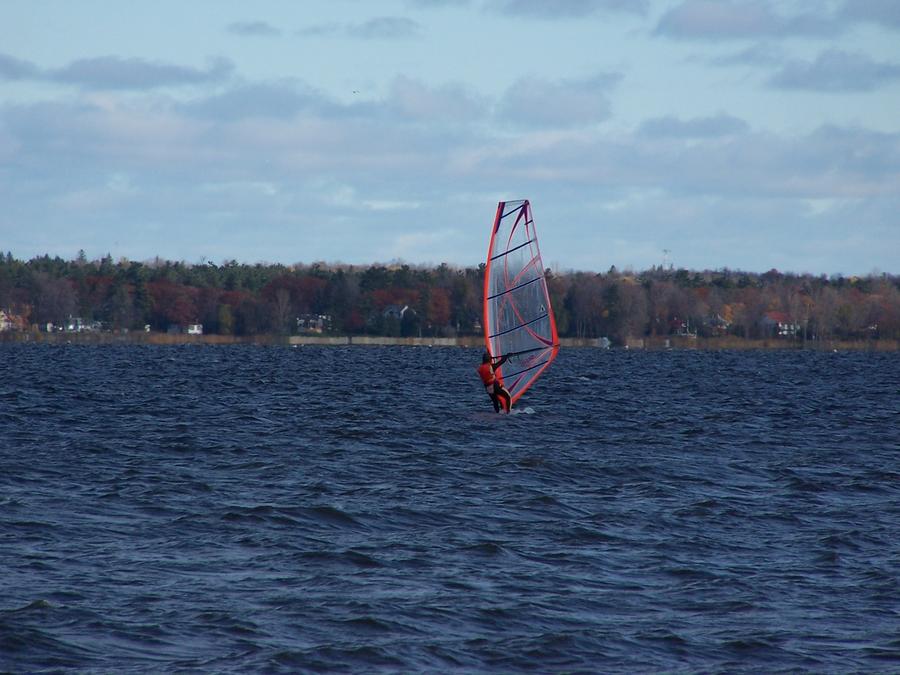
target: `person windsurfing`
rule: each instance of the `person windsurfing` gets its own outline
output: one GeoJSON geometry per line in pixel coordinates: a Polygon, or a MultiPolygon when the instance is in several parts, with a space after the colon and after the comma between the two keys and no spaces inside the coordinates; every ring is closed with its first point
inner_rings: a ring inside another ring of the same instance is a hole
{"type": "Polygon", "coordinates": [[[508,356],[504,355],[495,361],[488,352],[484,352],[481,365],[477,369],[478,373],[493,404],[496,413],[500,413],[501,407],[505,412],[509,412],[511,408],[511,396],[494,372],[508,360],[508,356]]]}

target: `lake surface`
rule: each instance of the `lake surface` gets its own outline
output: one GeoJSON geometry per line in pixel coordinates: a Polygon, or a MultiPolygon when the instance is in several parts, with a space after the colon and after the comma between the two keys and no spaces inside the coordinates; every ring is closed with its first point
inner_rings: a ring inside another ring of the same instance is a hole
{"type": "Polygon", "coordinates": [[[475,373],[480,350],[383,347],[48,346],[0,344],[0,670],[104,672],[343,672],[900,671],[900,358],[897,354],[798,352],[650,352],[567,350],[518,404],[518,415],[495,415],[475,373]]]}

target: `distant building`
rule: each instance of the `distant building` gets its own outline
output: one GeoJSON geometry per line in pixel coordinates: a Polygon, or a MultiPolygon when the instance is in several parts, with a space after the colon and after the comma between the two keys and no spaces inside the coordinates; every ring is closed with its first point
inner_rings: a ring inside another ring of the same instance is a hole
{"type": "Polygon", "coordinates": [[[183,326],[180,324],[170,324],[167,328],[167,334],[178,334],[201,335],[203,334],[203,328],[202,324],[188,324],[187,326],[183,326]]]}
{"type": "Polygon", "coordinates": [[[705,324],[709,328],[709,332],[713,335],[723,335],[727,333],[731,323],[725,319],[722,315],[717,313],[707,317],[705,324]]]}
{"type": "Polygon", "coordinates": [[[332,329],[332,316],[323,314],[302,314],[296,318],[296,328],[299,333],[317,333],[330,332],[332,329]]]}
{"type": "Polygon", "coordinates": [[[64,330],[68,332],[80,332],[84,330],[85,326],[84,320],[80,317],[75,317],[69,316],[65,323],[64,330]]]}
{"type": "Polygon", "coordinates": [[[68,332],[91,332],[103,330],[103,324],[99,321],[93,321],[89,322],[80,317],[72,317],[70,316],[61,330],[68,332]]]}
{"type": "Polygon", "coordinates": [[[4,310],[0,310],[0,332],[15,330],[18,326],[17,318],[4,310]]]}
{"type": "Polygon", "coordinates": [[[765,314],[762,322],[764,327],[769,331],[778,336],[785,337],[795,336],[799,334],[801,330],[801,325],[797,322],[790,319],[786,313],[775,311],[770,311],[765,314]]]}
{"type": "Polygon", "coordinates": [[[388,306],[384,309],[382,314],[384,318],[402,320],[404,316],[407,312],[415,312],[407,305],[397,305],[393,304],[388,306]]]}
{"type": "Polygon", "coordinates": [[[670,333],[677,336],[696,338],[697,334],[696,330],[691,330],[690,321],[681,319],[679,317],[675,317],[669,322],[670,333]]]}

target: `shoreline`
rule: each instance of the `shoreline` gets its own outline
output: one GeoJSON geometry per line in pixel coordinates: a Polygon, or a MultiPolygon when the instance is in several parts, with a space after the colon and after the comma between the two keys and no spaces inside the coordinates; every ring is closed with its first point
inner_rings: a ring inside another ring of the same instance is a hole
{"type": "MultiPolygon", "coordinates": [[[[243,344],[290,347],[309,346],[399,346],[481,348],[484,344],[482,336],[465,336],[453,338],[425,337],[350,336],[278,335],[237,336],[221,335],[196,335],[136,332],[130,333],[93,332],[77,333],[8,332],[0,333],[0,344],[13,343],[65,344],[84,345],[119,345],[126,344],[149,345],[238,345],[243,344]]],[[[630,338],[625,345],[612,348],[617,349],[658,351],[663,350],[696,350],[700,351],[753,350],[872,351],[883,352],[900,352],[900,340],[860,340],[854,341],[832,340],[748,339],[729,336],[709,338],[679,336],[630,338]]],[[[604,349],[603,338],[560,338],[561,349],[584,348],[604,349]]]]}

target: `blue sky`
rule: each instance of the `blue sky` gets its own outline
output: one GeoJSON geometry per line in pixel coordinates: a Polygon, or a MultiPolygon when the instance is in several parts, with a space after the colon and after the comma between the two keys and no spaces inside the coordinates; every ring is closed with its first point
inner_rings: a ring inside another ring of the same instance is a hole
{"type": "Polygon", "coordinates": [[[900,273],[900,2],[889,0],[346,0],[121,3],[108,0],[0,3],[0,249],[23,259],[47,253],[73,259],[81,248],[90,257],[203,261],[453,264],[476,265],[485,257],[490,224],[498,199],[531,198],[545,263],[562,270],[644,269],[664,261],[692,269],[778,270],[822,274],[900,273]]]}

